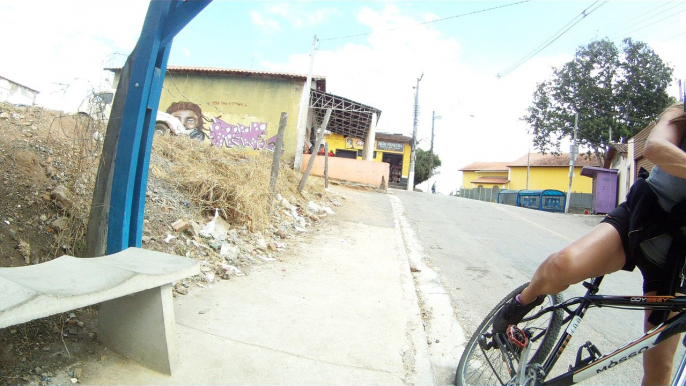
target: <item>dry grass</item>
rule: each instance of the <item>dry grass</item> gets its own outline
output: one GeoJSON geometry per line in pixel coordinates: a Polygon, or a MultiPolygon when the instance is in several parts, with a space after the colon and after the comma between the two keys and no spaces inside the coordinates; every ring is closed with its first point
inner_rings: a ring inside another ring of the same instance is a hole
{"type": "MultiPolygon", "coordinates": [[[[245,225],[252,231],[262,231],[270,225],[269,207],[271,203],[269,187],[273,153],[266,151],[248,151],[237,149],[221,149],[213,146],[206,142],[201,143],[184,137],[156,137],[153,147],[153,155],[169,161],[169,168],[153,167],[151,171],[155,177],[174,181],[177,186],[198,206],[207,211],[219,210],[222,217],[235,224],[245,225]]],[[[301,175],[282,162],[280,166],[276,191],[292,203],[305,206],[308,201],[324,196],[324,185],[320,178],[310,178],[302,195],[296,191],[301,175]]]]}

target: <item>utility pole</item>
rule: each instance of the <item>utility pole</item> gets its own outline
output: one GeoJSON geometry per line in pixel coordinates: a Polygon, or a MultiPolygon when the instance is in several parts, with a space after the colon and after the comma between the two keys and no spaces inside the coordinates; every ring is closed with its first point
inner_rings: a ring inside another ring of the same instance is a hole
{"type": "Polygon", "coordinates": [[[567,198],[565,204],[565,213],[568,213],[569,209],[571,195],[572,185],[574,170],[574,162],[576,157],[577,149],[577,140],[578,118],[578,112],[575,115],[575,122],[573,138],[573,142],[570,148],[570,163],[569,182],[569,186],[567,194],[567,198]]]}
{"type": "Polygon", "coordinates": [[[414,120],[413,125],[413,131],[411,148],[411,152],[409,173],[408,180],[407,191],[413,191],[414,185],[415,170],[416,154],[416,138],[417,134],[418,114],[418,99],[419,83],[423,77],[423,73],[417,80],[417,84],[415,88],[414,120]]]}
{"type": "Polygon", "coordinates": [[[526,185],[526,189],[529,190],[529,186],[530,168],[530,147],[528,148],[527,159],[527,174],[526,185]]]}
{"type": "Polygon", "coordinates": [[[432,193],[431,187],[432,188],[431,182],[433,166],[433,158],[434,136],[434,120],[443,118],[441,116],[437,116],[435,115],[435,111],[433,111],[432,114],[432,127],[431,140],[429,164],[429,168],[428,187],[427,191],[428,193],[432,193]]]}
{"type": "Polygon", "coordinates": [[[305,139],[307,120],[309,114],[309,110],[313,65],[317,39],[315,34],[314,39],[312,44],[311,57],[308,75],[301,97],[300,107],[298,120],[296,144],[294,164],[294,168],[297,172],[301,170],[303,149],[305,139]]]}

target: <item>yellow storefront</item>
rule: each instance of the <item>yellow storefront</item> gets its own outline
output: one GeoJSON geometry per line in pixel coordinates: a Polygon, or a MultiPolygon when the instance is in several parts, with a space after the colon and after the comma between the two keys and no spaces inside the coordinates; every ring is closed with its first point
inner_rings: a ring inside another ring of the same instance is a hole
{"type": "MultiPolygon", "coordinates": [[[[411,156],[410,138],[399,134],[376,133],[374,152],[372,160],[376,162],[385,162],[389,164],[390,171],[389,175],[390,183],[406,184],[409,174],[410,154],[411,156]]],[[[346,137],[342,135],[333,133],[326,136],[325,140],[328,144],[329,149],[337,157],[349,158],[361,160],[365,143],[363,139],[346,137]]]]}

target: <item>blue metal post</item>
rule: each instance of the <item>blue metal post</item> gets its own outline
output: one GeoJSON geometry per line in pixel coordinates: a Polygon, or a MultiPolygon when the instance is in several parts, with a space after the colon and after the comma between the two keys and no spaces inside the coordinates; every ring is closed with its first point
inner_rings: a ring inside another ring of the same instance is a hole
{"type": "Polygon", "coordinates": [[[211,0],[171,1],[152,0],[150,4],[137,46],[131,73],[131,78],[125,102],[115,162],[110,203],[108,226],[107,253],[112,254],[130,247],[140,247],[142,234],[149,164],[155,120],[173,37],[212,1],[211,0]]]}

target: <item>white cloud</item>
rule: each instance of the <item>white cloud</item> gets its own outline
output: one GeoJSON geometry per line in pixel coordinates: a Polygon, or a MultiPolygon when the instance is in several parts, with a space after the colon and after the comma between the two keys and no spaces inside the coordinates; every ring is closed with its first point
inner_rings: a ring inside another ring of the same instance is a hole
{"type": "Polygon", "coordinates": [[[148,3],[130,0],[115,2],[77,0],[51,1],[37,1],[5,0],[0,15],[0,35],[6,37],[3,41],[3,59],[0,63],[0,74],[39,91],[38,104],[73,112],[90,88],[99,88],[108,74],[101,69],[114,52],[128,54],[134,46],[141,29],[148,3]]]}
{"type": "Polygon", "coordinates": [[[328,7],[316,9],[315,11],[310,11],[307,7],[292,3],[280,3],[276,5],[271,5],[267,7],[267,12],[271,14],[280,16],[286,22],[299,29],[313,27],[331,19],[331,16],[337,15],[339,13],[337,9],[328,7]]]}
{"type": "Polygon", "coordinates": [[[191,55],[191,54],[190,50],[186,47],[185,46],[182,50],[183,55],[186,57],[190,57],[191,55]]]}
{"type": "Polygon", "coordinates": [[[252,22],[256,25],[260,27],[266,32],[275,32],[281,30],[280,26],[278,22],[274,20],[270,20],[266,19],[260,14],[258,12],[252,11],[250,13],[252,22]]]}
{"type": "MultiPolygon", "coordinates": [[[[446,37],[429,25],[417,25],[417,20],[401,14],[395,6],[389,4],[380,12],[364,8],[357,17],[372,31],[364,44],[349,43],[336,50],[328,50],[326,41],[321,42],[319,51],[315,54],[314,73],[326,75],[328,92],[379,108],[382,112],[377,129],[381,131],[411,135],[413,122],[414,88],[420,75],[425,74],[419,85],[420,113],[418,127],[418,137],[421,147],[428,150],[430,145],[432,110],[443,118],[435,121],[434,149],[443,162],[437,184],[439,191],[449,193],[461,185],[461,175],[456,169],[475,161],[506,161],[513,160],[525,154],[531,141],[524,123],[518,120],[526,113],[537,80],[541,81],[551,74],[551,66],[563,64],[571,56],[539,57],[526,63],[507,77],[496,79],[494,70],[471,67],[462,53],[459,40],[446,37]]],[[[306,73],[309,65],[309,55],[292,55],[286,63],[263,63],[268,69],[306,73]]]]}

